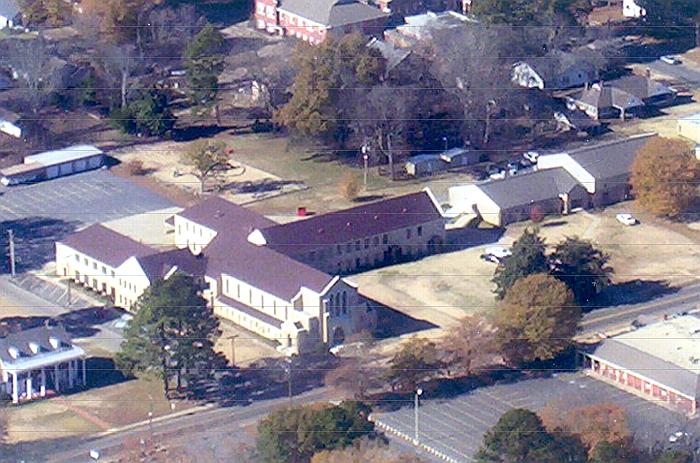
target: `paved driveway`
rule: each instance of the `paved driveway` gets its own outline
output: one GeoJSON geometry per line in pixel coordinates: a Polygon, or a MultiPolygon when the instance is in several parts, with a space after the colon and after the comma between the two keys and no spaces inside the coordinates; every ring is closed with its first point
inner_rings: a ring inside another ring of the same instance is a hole
{"type": "MultiPolygon", "coordinates": [[[[658,441],[665,443],[672,432],[683,429],[696,436],[700,434],[700,424],[697,419],[689,423],[680,415],[579,373],[569,373],[550,378],[529,380],[483,388],[446,400],[435,400],[425,397],[419,409],[420,442],[423,446],[441,453],[453,462],[466,463],[474,461],[473,456],[480,446],[486,431],[495,424],[501,415],[512,408],[526,408],[537,411],[542,408],[550,401],[566,406],[576,407],[598,403],[615,403],[626,409],[629,424],[637,445],[648,446],[658,441]]],[[[414,411],[411,405],[397,411],[375,415],[375,419],[380,427],[388,428],[402,434],[405,438],[412,439],[414,434],[414,411]]]]}
{"type": "MultiPolygon", "coordinates": [[[[17,271],[21,272],[39,268],[53,257],[53,243],[80,226],[175,206],[170,201],[126,179],[117,176],[106,170],[99,170],[33,184],[0,189],[0,253],[4,255],[7,248],[7,230],[12,229],[16,237],[17,263],[17,271]]],[[[7,259],[1,259],[0,264],[0,272],[7,272],[7,259]]]]}

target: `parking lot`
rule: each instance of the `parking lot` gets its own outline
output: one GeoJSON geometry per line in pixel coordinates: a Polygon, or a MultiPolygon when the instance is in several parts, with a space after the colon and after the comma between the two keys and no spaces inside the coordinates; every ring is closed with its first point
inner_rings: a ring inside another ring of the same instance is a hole
{"type": "MultiPolygon", "coordinates": [[[[526,408],[535,411],[541,410],[548,403],[565,404],[571,408],[600,403],[614,403],[626,409],[628,423],[636,444],[645,448],[657,442],[667,444],[671,433],[682,430],[696,437],[700,432],[700,422],[696,420],[689,421],[680,415],[579,373],[567,373],[548,378],[528,380],[482,388],[448,399],[432,399],[424,394],[419,411],[419,435],[421,444],[443,454],[454,462],[475,462],[473,456],[480,446],[486,431],[495,424],[501,415],[512,408],[526,408]]],[[[414,411],[412,406],[407,406],[396,411],[374,415],[380,428],[387,430],[390,436],[400,433],[404,439],[412,439],[414,435],[414,411]]]]}
{"type": "MultiPolygon", "coordinates": [[[[7,250],[7,230],[12,229],[15,236],[17,259],[17,271],[22,272],[39,268],[53,257],[53,242],[83,225],[115,219],[134,214],[157,210],[173,206],[170,201],[130,181],[115,175],[104,169],[60,178],[31,185],[4,188],[0,190],[0,249],[7,250]]],[[[7,259],[2,259],[0,271],[7,272],[7,259]]]]}

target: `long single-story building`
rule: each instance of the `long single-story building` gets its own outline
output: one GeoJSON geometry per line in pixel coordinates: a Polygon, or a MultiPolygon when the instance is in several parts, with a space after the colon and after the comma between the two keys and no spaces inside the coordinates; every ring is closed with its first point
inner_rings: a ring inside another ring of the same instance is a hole
{"type": "Polygon", "coordinates": [[[15,404],[67,390],[81,384],[86,385],[85,351],[74,343],[62,327],[43,326],[17,332],[0,339],[0,395],[8,395],[15,404]]]}
{"type": "Polygon", "coordinates": [[[692,315],[687,315],[651,324],[627,333],[607,339],[591,353],[583,353],[584,366],[591,375],[632,393],[691,416],[697,415],[700,392],[700,318],[692,315]]]}
{"type": "Polygon", "coordinates": [[[514,222],[526,220],[537,210],[544,214],[568,214],[573,208],[581,207],[587,203],[587,191],[564,168],[553,168],[507,177],[502,180],[453,187],[449,189],[449,201],[452,209],[464,214],[475,214],[484,221],[496,226],[502,227],[514,222]]]}
{"type": "Polygon", "coordinates": [[[99,168],[105,164],[106,157],[102,150],[94,146],[88,145],[76,145],[67,148],[26,156],[23,163],[9,167],[0,171],[1,178],[0,183],[6,186],[41,181],[99,168]]]}
{"type": "Polygon", "coordinates": [[[536,172],[508,176],[504,179],[474,184],[454,186],[449,189],[450,212],[455,215],[474,214],[486,222],[501,227],[517,221],[527,220],[536,208],[545,215],[565,214],[579,208],[601,207],[628,199],[631,192],[630,179],[631,167],[638,151],[657,134],[643,134],[538,157],[536,172]]]}
{"type": "Polygon", "coordinates": [[[320,343],[331,345],[342,343],[349,335],[374,328],[377,313],[358,293],[357,286],[339,275],[361,267],[391,261],[405,255],[420,255],[432,251],[444,236],[444,224],[440,207],[428,191],[388,199],[346,210],[316,216],[288,224],[278,224],[255,212],[222,199],[215,197],[177,213],[167,223],[174,233],[175,249],[154,249],[98,224],[85,228],[55,243],[57,272],[110,297],[117,306],[133,310],[140,295],[155,281],[179,271],[198,279],[215,314],[263,337],[279,342],[281,349],[288,353],[306,352],[320,343]]]}

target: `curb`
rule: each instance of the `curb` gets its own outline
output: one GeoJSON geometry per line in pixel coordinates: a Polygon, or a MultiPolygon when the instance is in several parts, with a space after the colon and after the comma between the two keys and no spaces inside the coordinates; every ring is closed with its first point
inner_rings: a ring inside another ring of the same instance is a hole
{"type": "Polygon", "coordinates": [[[105,437],[109,435],[126,431],[149,425],[158,423],[183,416],[200,413],[201,412],[217,408],[217,406],[213,404],[206,404],[208,405],[199,406],[184,410],[153,418],[152,420],[146,420],[115,428],[111,428],[95,435],[96,438],[105,437]]]}
{"type": "Polygon", "coordinates": [[[392,427],[377,420],[374,416],[370,415],[369,420],[375,423],[375,426],[383,431],[394,435],[406,441],[420,449],[425,451],[449,463],[463,463],[425,444],[415,444],[413,438],[400,431],[399,431],[392,427]]]}

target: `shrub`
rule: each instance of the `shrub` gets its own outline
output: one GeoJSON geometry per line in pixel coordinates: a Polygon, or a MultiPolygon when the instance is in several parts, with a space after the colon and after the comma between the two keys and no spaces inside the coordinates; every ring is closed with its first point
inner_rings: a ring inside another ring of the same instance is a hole
{"type": "Polygon", "coordinates": [[[346,199],[350,201],[355,200],[359,192],[360,188],[358,180],[356,176],[349,172],[344,175],[339,184],[339,190],[342,196],[346,199]]]}

